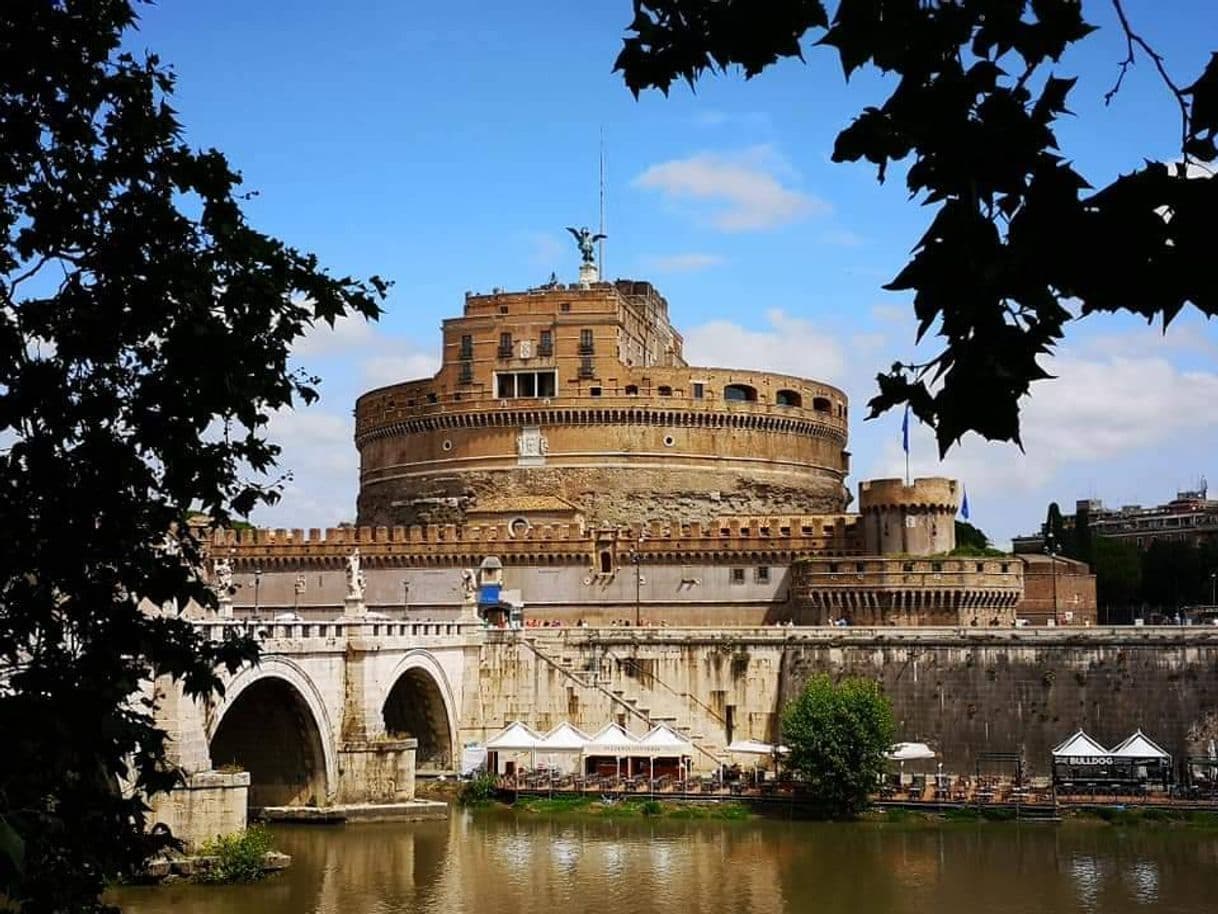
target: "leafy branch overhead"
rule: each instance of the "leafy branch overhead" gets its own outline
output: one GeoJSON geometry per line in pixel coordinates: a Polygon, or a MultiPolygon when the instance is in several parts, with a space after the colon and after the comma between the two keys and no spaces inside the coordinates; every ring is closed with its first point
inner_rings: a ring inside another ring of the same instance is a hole
{"type": "Polygon", "coordinates": [[[189,148],[170,102],[175,76],[155,57],[121,53],[122,37],[137,20],[128,0],[21,0],[0,4],[0,735],[0,898],[26,912],[95,910],[104,880],[132,873],[163,838],[145,832],[146,798],[177,780],[165,735],[155,724],[150,682],[177,680],[191,696],[209,696],[221,688],[219,673],[255,659],[258,646],[245,637],[210,643],[177,610],[215,602],[200,575],[200,546],[182,519],[193,508],[221,522],[279,497],[273,470],[279,451],[266,434],[271,413],[316,398],[316,380],[288,365],[290,345],[310,327],[352,313],[375,319],[386,283],[329,276],[310,255],[255,230],[242,214],[241,179],[219,151],[189,148]]]}
{"type": "Polygon", "coordinates": [[[906,183],[912,196],[936,210],[910,261],[885,288],[913,293],[919,340],[933,330],[943,347],[925,364],[897,364],[878,377],[879,391],[869,403],[872,418],[902,403],[935,428],[941,454],[971,431],[993,440],[1020,441],[1019,406],[1032,382],[1050,377],[1043,367],[1073,316],[1063,303],[1070,300],[1080,313],[1127,311],[1168,325],[1187,304],[1209,316],[1218,313],[1218,272],[1212,268],[1212,220],[1218,200],[1218,181],[1206,166],[1218,159],[1218,53],[1194,82],[1181,88],[1150,44],[1133,29],[1119,0],[1111,0],[1110,13],[1126,38],[1128,57],[1119,63],[1110,100],[1139,54],[1152,62],[1181,118],[1180,155],[1176,162],[1148,162],[1104,187],[1094,188],[1060,151],[1053,125],[1065,113],[1075,80],[1056,71],[1063,52],[1093,31],[1078,0],[841,0],[831,14],[819,0],[634,0],[635,14],[616,65],[633,93],[656,88],[666,94],[677,79],[692,85],[705,74],[739,66],[749,78],[782,58],[801,57],[808,46],[835,48],[846,76],[868,65],[899,79],[884,103],[866,108],[836,138],[833,161],[873,164],[883,182],[892,163],[907,162],[906,183]]]}

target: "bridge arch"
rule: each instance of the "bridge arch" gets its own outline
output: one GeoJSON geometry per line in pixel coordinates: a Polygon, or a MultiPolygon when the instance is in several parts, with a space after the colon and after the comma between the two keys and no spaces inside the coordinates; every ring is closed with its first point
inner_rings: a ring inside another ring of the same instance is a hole
{"type": "Polygon", "coordinates": [[[213,767],[235,764],[250,772],[249,806],[254,807],[289,805],[325,805],[335,796],[338,780],[337,759],[333,741],[334,731],[323,700],[314,682],[299,666],[284,657],[265,657],[257,667],[246,669],[228,684],[222,702],[208,719],[207,738],[213,767]]]}
{"type": "Polygon", "coordinates": [[[416,755],[416,769],[422,771],[451,770],[456,767],[456,707],[450,683],[442,667],[433,655],[423,649],[409,652],[399,661],[389,679],[389,686],[381,708],[386,734],[405,735],[418,740],[416,755]]]}

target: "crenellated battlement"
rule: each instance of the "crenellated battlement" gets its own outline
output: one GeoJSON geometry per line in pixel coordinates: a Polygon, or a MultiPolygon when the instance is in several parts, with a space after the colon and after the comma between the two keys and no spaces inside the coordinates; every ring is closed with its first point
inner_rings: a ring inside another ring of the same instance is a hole
{"type": "Polygon", "coordinates": [[[862,541],[857,516],[844,514],[773,517],[728,517],[709,522],[657,522],[614,527],[590,527],[580,523],[538,523],[520,528],[513,523],[501,524],[373,526],[296,529],[216,529],[207,534],[206,545],[212,557],[227,556],[238,569],[250,563],[331,567],[358,548],[363,559],[373,565],[476,564],[476,560],[492,553],[508,563],[542,564],[589,563],[591,557],[608,549],[615,561],[628,551],[638,551],[646,562],[675,561],[728,554],[793,557],[817,555],[853,555],[861,553],[862,541]]]}

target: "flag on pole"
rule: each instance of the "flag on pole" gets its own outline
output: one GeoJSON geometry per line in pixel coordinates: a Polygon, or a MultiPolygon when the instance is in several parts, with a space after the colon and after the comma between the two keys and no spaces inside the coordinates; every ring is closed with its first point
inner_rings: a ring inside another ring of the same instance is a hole
{"type": "Polygon", "coordinates": [[[909,452],[909,408],[910,407],[906,406],[904,413],[902,426],[903,448],[904,451],[908,456],[909,452]]]}
{"type": "Polygon", "coordinates": [[[968,497],[966,488],[964,488],[961,506],[961,514],[964,520],[968,520],[970,516],[968,497]]]}

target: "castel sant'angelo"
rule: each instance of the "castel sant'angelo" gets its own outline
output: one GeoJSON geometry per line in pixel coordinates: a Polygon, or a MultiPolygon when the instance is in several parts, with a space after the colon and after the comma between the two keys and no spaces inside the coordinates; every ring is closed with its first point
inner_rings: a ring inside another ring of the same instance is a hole
{"type": "Polygon", "coordinates": [[[1033,583],[1048,574],[1033,558],[953,555],[960,487],[946,478],[862,481],[855,513],[850,511],[847,396],[826,382],[781,374],[687,365],[664,297],[647,281],[600,281],[585,233],[579,283],[551,283],[524,291],[466,295],[462,315],[443,321],[442,363],[436,375],[370,390],[356,401],[355,444],[361,454],[357,525],[323,530],[215,532],[210,553],[230,560],[243,608],[305,614],[342,606],[344,560],[358,547],[365,574],[367,606],[378,613],[440,619],[461,608],[461,573],[490,560],[533,618],[593,624],[622,620],[675,624],[737,625],[792,621],[799,624],[1012,625],[1017,617],[1075,625],[1094,621],[1094,582],[1084,568],[1056,559],[1053,606],[1033,583]]]}

